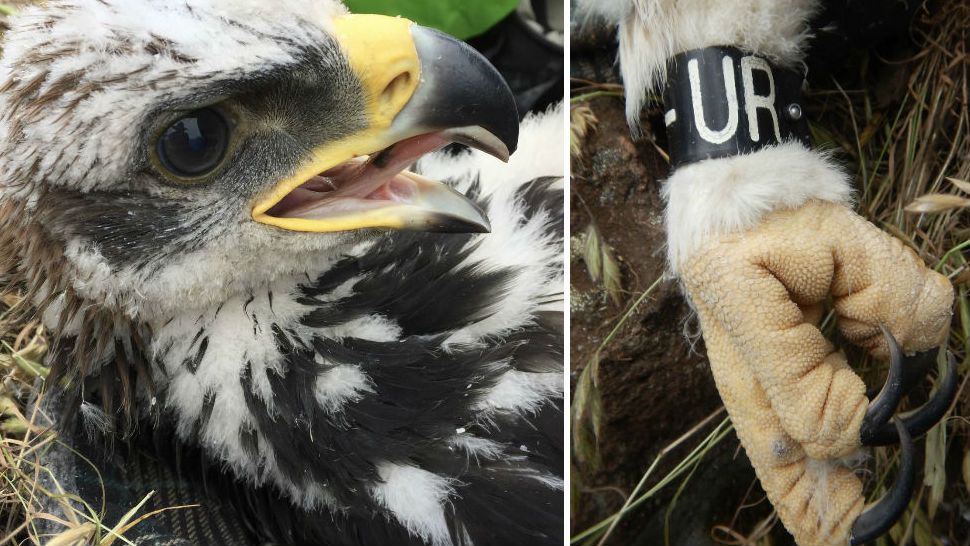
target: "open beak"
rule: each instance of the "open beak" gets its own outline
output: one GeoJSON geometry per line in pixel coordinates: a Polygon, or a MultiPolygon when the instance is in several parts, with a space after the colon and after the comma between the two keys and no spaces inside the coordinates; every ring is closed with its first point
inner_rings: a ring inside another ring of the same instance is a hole
{"type": "Polygon", "coordinates": [[[471,47],[440,32],[416,25],[406,19],[372,15],[349,15],[335,20],[335,35],[362,84],[366,97],[368,126],[363,130],[313,151],[310,157],[293,176],[282,181],[259,199],[251,212],[255,221],[289,230],[307,232],[330,232],[374,228],[445,232],[488,232],[490,227],[486,216],[474,203],[445,184],[404,171],[420,157],[455,142],[475,147],[506,162],[515,149],[518,136],[518,116],[511,91],[494,67],[471,47]]]}

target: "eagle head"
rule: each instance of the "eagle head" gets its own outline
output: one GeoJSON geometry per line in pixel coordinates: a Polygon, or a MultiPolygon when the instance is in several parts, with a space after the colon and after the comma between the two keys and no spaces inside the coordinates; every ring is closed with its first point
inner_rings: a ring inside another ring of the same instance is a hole
{"type": "Polygon", "coordinates": [[[465,44],[401,18],[351,14],[336,0],[266,2],[251,0],[55,0],[23,10],[6,36],[0,71],[0,205],[6,252],[38,299],[63,309],[65,292],[132,318],[159,318],[186,304],[207,305],[282,275],[306,270],[338,259],[345,250],[393,230],[485,232],[490,226],[479,207],[446,185],[403,170],[421,156],[456,141],[506,159],[516,146],[518,120],[512,95],[494,68],[465,44]]]}

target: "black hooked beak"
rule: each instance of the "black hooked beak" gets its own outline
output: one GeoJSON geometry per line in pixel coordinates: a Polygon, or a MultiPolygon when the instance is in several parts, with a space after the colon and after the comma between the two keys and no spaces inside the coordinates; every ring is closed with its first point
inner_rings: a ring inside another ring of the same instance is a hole
{"type": "Polygon", "coordinates": [[[477,233],[490,231],[489,220],[477,204],[445,184],[405,170],[419,158],[452,143],[465,144],[506,161],[516,149],[519,125],[514,97],[503,78],[488,61],[468,45],[442,33],[415,24],[405,19],[372,15],[349,15],[335,20],[335,36],[363,88],[367,126],[335,142],[329,142],[309,152],[304,165],[288,178],[278,182],[256,202],[251,212],[255,221],[291,231],[330,232],[375,228],[424,231],[477,233]]]}

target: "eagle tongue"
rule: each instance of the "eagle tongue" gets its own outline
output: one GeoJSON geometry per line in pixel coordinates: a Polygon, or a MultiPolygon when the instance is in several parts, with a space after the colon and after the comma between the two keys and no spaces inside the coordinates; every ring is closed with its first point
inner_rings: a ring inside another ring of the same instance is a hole
{"type": "Polygon", "coordinates": [[[321,176],[337,180],[338,189],[327,196],[332,198],[349,197],[371,197],[397,175],[423,156],[439,149],[450,143],[441,133],[431,133],[403,140],[371,156],[364,161],[352,160],[324,172],[321,176]]]}

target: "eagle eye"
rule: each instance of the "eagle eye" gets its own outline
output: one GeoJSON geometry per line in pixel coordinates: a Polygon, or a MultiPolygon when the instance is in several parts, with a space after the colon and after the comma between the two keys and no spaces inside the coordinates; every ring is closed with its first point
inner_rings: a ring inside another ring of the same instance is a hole
{"type": "Polygon", "coordinates": [[[225,117],[218,110],[211,108],[204,108],[190,113],[178,120],[166,129],[159,139],[157,145],[157,155],[162,167],[177,177],[186,178],[194,178],[207,175],[218,167],[225,156],[229,145],[230,127],[225,117]]]}

